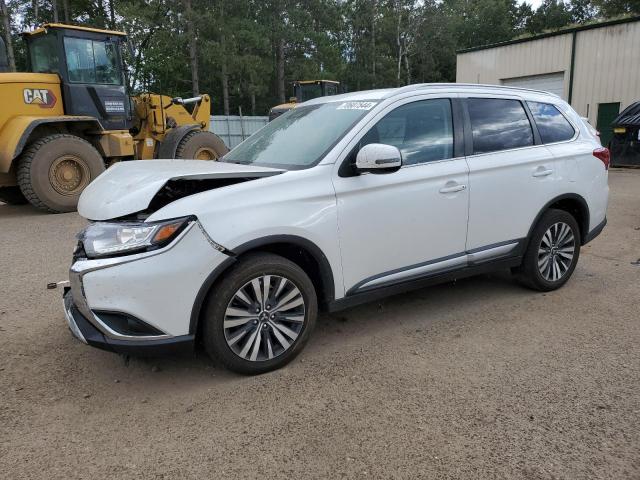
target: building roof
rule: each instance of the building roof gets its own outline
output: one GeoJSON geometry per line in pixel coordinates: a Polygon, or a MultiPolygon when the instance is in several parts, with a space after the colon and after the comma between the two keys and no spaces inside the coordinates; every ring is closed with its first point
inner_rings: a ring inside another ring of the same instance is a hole
{"type": "Polygon", "coordinates": [[[499,47],[528,42],[550,37],[569,34],[581,31],[606,27],[615,25],[640,21],[640,16],[633,16],[586,24],[578,26],[565,28],[555,31],[530,36],[522,37],[507,41],[484,45],[458,50],[456,53],[460,54],[499,47]]]}

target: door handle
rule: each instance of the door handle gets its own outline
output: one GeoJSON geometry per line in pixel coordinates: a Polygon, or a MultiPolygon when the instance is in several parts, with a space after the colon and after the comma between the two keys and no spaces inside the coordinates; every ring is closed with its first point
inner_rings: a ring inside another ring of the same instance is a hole
{"type": "Polygon", "coordinates": [[[550,175],[553,173],[553,170],[551,169],[538,168],[532,175],[534,177],[542,177],[550,175]]]}
{"type": "Polygon", "coordinates": [[[439,192],[444,194],[448,193],[452,193],[464,190],[466,189],[466,185],[462,184],[457,184],[450,186],[446,186],[440,189],[439,192]]]}

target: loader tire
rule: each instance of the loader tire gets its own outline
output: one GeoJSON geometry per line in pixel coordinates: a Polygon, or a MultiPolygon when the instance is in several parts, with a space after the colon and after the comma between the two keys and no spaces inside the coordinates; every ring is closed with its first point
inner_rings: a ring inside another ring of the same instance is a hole
{"type": "Polygon", "coordinates": [[[23,195],[18,186],[11,186],[9,187],[0,187],[0,201],[10,205],[20,205],[28,203],[27,199],[23,195]]]}
{"type": "Polygon", "coordinates": [[[40,138],[28,146],[19,159],[17,173],[18,184],[22,193],[30,203],[40,210],[51,213],[58,213],[75,211],[77,206],[80,195],[86,186],[106,169],[103,159],[95,148],[87,141],[77,136],[66,134],[55,134],[40,138]]]}
{"type": "Polygon", "coordinates": [[[223,141],[216,135],[210,132],[197,130],[188,133],[180,142],[176,150],[176,158],[183,159],[206,160],[218,160],[229,151],[223,141]]]}

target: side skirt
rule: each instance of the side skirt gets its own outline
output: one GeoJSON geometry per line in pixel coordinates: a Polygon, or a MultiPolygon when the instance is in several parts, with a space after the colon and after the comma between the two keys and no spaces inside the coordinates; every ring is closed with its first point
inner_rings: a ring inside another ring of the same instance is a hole
{"type": "Polygon", "coordinates": [[[340,299],[332,301],[328,305],[328,312],[334,312],[385,297],[407,292],[433,285],[452,281],[463,278],[510,268],[520,265],[522,261],[522,255],[492,261],[488,261],[478,265],[472,265],[434,274],[416,279],[409,280],[359,293],[350,294],[340,299]]]}

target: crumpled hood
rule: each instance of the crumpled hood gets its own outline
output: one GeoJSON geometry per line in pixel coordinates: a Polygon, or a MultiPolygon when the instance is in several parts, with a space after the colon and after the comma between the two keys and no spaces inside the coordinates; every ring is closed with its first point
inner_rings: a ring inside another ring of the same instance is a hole
{"type": "Polygon", "coordinates": [[[79,200],[78,211],[81,216],[91,220],[106,220],[120,217],[145,210],[159,191],[171,180],[203,180],[243,178],[257,178],[280,174],[283,170],[264,167],[258,167],[213,161],[191,160],[142,160],[119,162],[109,168],[91,183],[83,192],[79,200]]]}

